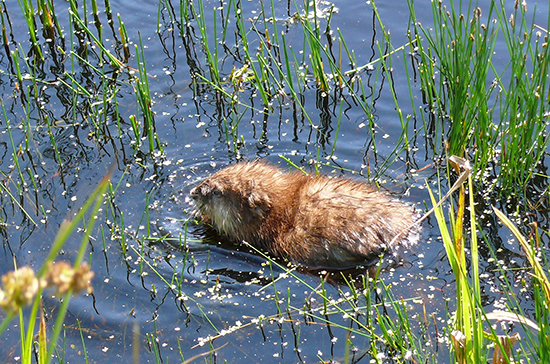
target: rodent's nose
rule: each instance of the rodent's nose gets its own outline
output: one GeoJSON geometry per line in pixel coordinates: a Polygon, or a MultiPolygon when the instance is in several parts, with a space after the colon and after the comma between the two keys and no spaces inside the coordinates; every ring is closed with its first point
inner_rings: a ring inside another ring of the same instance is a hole
{"type": "Polygon", "coordinates": [[[199,197],[199,191],[198,187],[193,188],[190,192],[190,196],[194,199],[197,199],[195,198],[199,197]]]}

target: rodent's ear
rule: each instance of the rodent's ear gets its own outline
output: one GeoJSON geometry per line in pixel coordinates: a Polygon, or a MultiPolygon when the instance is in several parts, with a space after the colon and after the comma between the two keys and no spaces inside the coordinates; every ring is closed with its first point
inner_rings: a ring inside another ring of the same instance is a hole
{"type": "Polygon", "coordinates": [[[264,216],[271,206],[271,202],[267,194],[264,194],[256,192],[251,192],[248,197],[248,203],[250,207],[250,212],[258,218],[263,218],[264,216]]]}
{"type": "Polygon", "coordinates": [[[268,208],[271,206],[271,202],[269,196],[266,194],[260,193],[256,191],[253,191],[249,194],[248,199],[248,203],[250,207],[254,208],[258,207],[263,208],[268,208]]]}
{"type": "Polygon", "coordinates": [[[246,187],[246,193],[242,195],[247,199],[248,206],[254,209],[258,208],[263,209],[271,208],[271,201],[268,195],[257,188],[256,182],[252,180],[247,182],[246,187]]]}

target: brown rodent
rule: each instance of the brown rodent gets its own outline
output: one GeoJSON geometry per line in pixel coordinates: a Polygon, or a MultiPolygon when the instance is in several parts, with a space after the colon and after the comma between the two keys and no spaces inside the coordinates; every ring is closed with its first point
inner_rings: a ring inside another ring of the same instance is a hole
{"type": "Polygon", "coordinates": [[[408,231],[415,221],[415,213],[409,207],[379,191],[374,186],[344,178],[331,178],[323,176],[307,176],[300,172],[286,173],[274,166],[260,161],[237,163],[221,170],[206,179],[191,191],[202,220],[210,224],[220,233],[235,242],[246,242],[275,256],[285,257],[294,262],[308,266],[327,267],[347,266],[360,263],[386,250],[392,250],[406,240],[408,231]],[[400,233],[397,239],[392,239],[400,233]]]}

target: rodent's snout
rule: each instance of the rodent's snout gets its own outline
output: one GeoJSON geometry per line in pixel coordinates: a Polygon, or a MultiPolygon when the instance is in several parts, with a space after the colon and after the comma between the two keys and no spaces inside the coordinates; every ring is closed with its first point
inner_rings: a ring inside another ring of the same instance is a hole
{"type": "Polygon", "coordinates": [[[190,196],[194,199],[198,198],[200,194],[198,185],[197,187],[194,187],[190,192],[190,196]]]}

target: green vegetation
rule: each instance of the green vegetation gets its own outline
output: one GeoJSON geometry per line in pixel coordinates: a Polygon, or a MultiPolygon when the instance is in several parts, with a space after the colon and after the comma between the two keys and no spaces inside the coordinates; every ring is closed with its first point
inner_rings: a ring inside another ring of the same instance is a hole
{"type": "Polygon", "coordinates": [[[93,231],[98,211],[102,205],[103,195],[109,183],[109,179],[105,178],[91,195],[82,208],[75,215],[72,220],[66,220],[62,225],[52,244],[48,256],[36,274],[30,267],[21,267],[2,276],[2,287],[0,291],[0,305],[7,315],[0,324],[0,336],[4,332],[14,317],[19,316],[19,327],[21,334],[21,362],[27,364],[32,363],[35,340],[37,340],[38,363],[50,363],[57,348],[57,341],[63,328],[64,322],[72,295],[84,291],[92,294],[91,280],[94,274],[89,270],[89,266],[83,261],[89,241],[91,232],[93,231]],[[57,296],[61,299],[61,305],[56,313],[55,322],[52,333],[47,335],[46,323],[42,309],[42,294],[45,288],[54,288],[57,296]],[[59,259],[59,253],[82,221],[87,228],[80,244],[78,254],[73,266],[59,259]],[[37,321],[39,317],[38,339],[35,339],[36,332],[35,327],[37,321]],[[24,310],[26,305],[31,305],[33,309],[29,312],[24,310]]]}
{"type": "Polygon", "coordinates": [[[492,2],[488,9],[475,8],[473,3],[461,6],[468,10],[463,12],[451,4],[447,7],[441,1],[432,2],[433,30],[429,30],[416,21],[414,2],[410,0],[410,5],[413,29],[412,42],[417,48],[418,64],[423,93],[431,110],[436,115],[434,125],[428,125],[434,129],[434,155],[442,154],[468,156],[474,163],[474,174],[488,187],[494,184],[498,187],[498,193],[517,192],[524,188],[531,182],[549,142],[548,133],[549,118],[548,101],[550,86],[548,79],[548,70],[550,59],[548,40],[547,24],[535,24],[534,16],[530,19],[526,16],[527,6],[516,1],[513,14],[506,14],[504,1],[492,2]],[[496,41],[505,42],[509,55],[503,55],[502,50],[496,51],[496,41]],[[503,68],[493,63],[494,56],[510,60],[503,68]],[[494,169],[498,172],[487,175],[487,171],[494,169]]]}
{"type": "MultiPolygon", "coordinates": [[[[535,178],[548,179],[542,163],[549,144],[550,94],[548,24],[536,24],[524,5],[516,2],[511,14],[506,12],[504,1],[492,2],[487,10],[475,7],[473,2],[456,4],[432,1],[432,25],[419,23],[415,1],[409,0],[410,20],[408,40],[396,45],[374,1],[371,5],[378,33],[371,62],[358,64],[358,50],[351,49],[342,30],[333,28],[332,21],[338,9],[308,2],[296,4],[285,14],[274,0],[262,1],[255,17],[243,14],[241,2],[231,0],[211,10],[203,1],[182,0],[175,6],[168,0],[158,1],[157,33],[165,19],[186,49],[193,97],[208,95],[220,135],[231,158],[240,159],[249,142],[267,146],[270,125],[286,109],[311,130],[315,142],[303,150],[309,160],[332,166],[338,155],[340,129],[350,121],[345,111],[353,107],[361,113],[359,129],[367,128],[367,151],[377,163],[375,171],[366,166],[366,175],[376,181],[389,174],[396,162],[406,160],[409,177],[415,171],[414,140],[424,137],[427,159],[442,162],[447,177],[431,176],[427,186],[436,186],[441,196],[461,172],[466,183],[443,204],[432,195],[434,215],[456,286],[456,295],[446,303],[443,320],[425,304],[424,298],[401,290],[400,282],[386,278],[391,266],[385,257],[369,276],[322,272],[313,278],[296,267],[285,266],[267,257],[255,284],[272,306],[272,312],[222,327],[216,314],[188,291],[188,274],[199,265],[189,247],[188,221],[183,222],[180,236],[156,235],[150,214],[159,186],[154,183],[142,197],[144,209],[133,219],[120,202],[135,170],[160,175],[167,147],[158,121],[161,110],[156,107],[143,36],[126,28],[123,13],[114,18],[108,0],[101,11],[96,2],[70,0],[67,9],[54,8],[54,0],[20,0],[18,10],[1,3],[2,41],[10,69],[0,71],[10,83],[10,93],[2,95],[0,124],[6,140],[0,199],[20,221],[5,213],[0,214],[0,231],[6,239],[8,227],[32,232],[44,225],[52,212],[48,195],[65,196],[79,181],[80,164],[88,163],[88,149],[106,164],[114,158],[116,184],[105,177],[77,213],[62,224],[45,260],[35,269],[16,266],[2,277],[0,337],[19,317],[21,363],[63,361],[65,345],[59,343],[72,293],[90,290],[91,273],[84,259],[93,237],[102,244],[104,254],[112,248],[129,275],[138,275],[152,298],[163,290],[176,301],[180,311],[191,316],[208,335],[188,333],[205,352],[191,356],[188,342],[178,341],[180,361],[216,362],[216,352],[226,346],[215,341],[248,330],[272,329],[301,336],[300,325],[321,324],[344,335],[345,349],[341,362],[367,361],[405,363],[450,361],[456,363],[550,362],[550,283],[543,241],[548,239],[547,232],[530,226],[523,218],[548,204],[548,181],[540,187],[535,178]],[[510,229],[529,265],[519,287],[510,268],[501,263],[488,233],[490,223],[500,223],[510,229]],[[382,92],[390,94],[401,129],[392,150],[379,150],[381,137],[376,102],[382,92]],[[507,302],[504,310],[487,309],[479,268],[484,264],[482,250],[490,252],[507,302]],[[165,244],[182,254],[173,267],[169,277],[159,269],[156,248],[165,244]],[[80,226],[82,235],[72,267],[58,261],[65,244],[80,226]],[[45,320],[41,302],[46,288],[53,288],[61,300],[52,320],[45,320]],[[27,26],[28,44],[10,34],[11,20],[19,11],[27,26]],[[518,290],[530,290],[534,307],[530,320],[517,296],[518,290]],[[494,322],[516,322],[515,331],[499,334],[494,322]],[[397,68],[407,75],[407,85],[395,84],[393,74],[397,68]],[[243,132],[251,120],[256,126],[252,142],[243,132]],[[149,273],[162,287],[143,283],[149,273]],[[315,94],[315,111],[310,104],[311,89],[315,94]],[[54,164],[55,174],[42,166],[54,164]],[[460,167],[447,160],[464,160],[460,167]],[[508,59],[503,67],[496,57],[508,59]]],[[[154,319],[143,340],[156,361],[162,361],[162,331],[154,319]]],[[[208,255],[198,282],[220,302],[227,298],[218,277],[211,288],[208,255]]],[[[85,361],[91,361],[83,330],[77,319],[85,361]]],[[[136,328],[132,356],[138,361],[140,338],[136,328]]],[[[333,360],[320,347],[317,360],[333,360]]],[[[333,344],[339,338],[330,332],[333,344]]],[[[293,168],[298,166],[283,156],[293,168]]]]}

